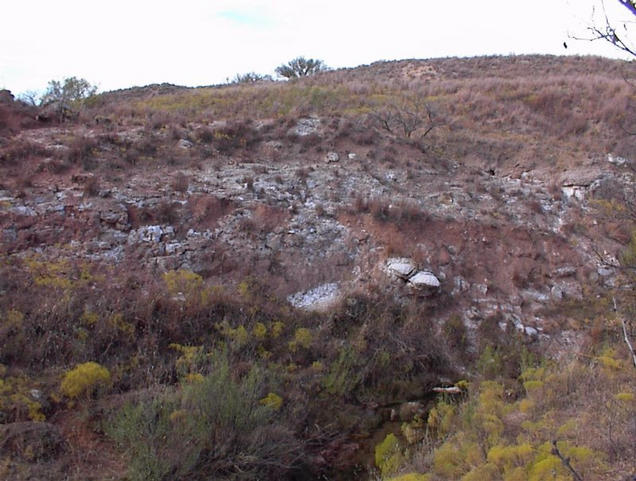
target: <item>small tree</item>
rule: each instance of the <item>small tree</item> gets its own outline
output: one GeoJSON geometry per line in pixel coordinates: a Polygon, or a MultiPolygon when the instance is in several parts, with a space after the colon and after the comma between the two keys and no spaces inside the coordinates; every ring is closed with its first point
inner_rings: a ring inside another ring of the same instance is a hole
{"type": "Polygon", "coordinates": [[[307,76],[314,74],[321,71],[327,70],[327,67],[322,60],[314,59],[307,59],[303,57],[298,57],[285,64],[281,65],[274,70],[279,76],[290,79],[307,76]]]}
{"type": "Polygon", "coordinates": [[[82,78],[70,77],[61,81],[51,80],[40,102],[42,106],[52,106],[60,121],[76,116],[78,109],[87,98],[95,94],[98,88],[82,78]]]}
{"type": "Polygon", "coordinates": [[[54,102],[59,102],[67,104],[76,104],[95,94],[97,87],[91,84],[83,78],[70,77],[61,81],[53,80],[49,81],[47,89],[42,98],[41,102],[43,105],[54,102]]]}

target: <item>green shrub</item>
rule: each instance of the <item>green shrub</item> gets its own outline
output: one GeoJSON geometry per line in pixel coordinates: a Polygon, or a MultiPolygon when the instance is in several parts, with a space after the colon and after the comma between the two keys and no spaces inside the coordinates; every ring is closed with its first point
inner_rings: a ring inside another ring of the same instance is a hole
{"type": "Polygon", "coordinates": [[[327,392],[332,395],[345,396],[349,395],[358,385],[362,381],[362,376],[356,368],[358,363],[358,359],[355,352],[351,347],[341,349],[339,356],[331,365],[329,371],[322,381],[323,386],[327,392]]]}
{"type": "Polygon", "coordinates": [[[264,397],[265,377],[263,372],[255,366],[239,380],[233,377],[226,353],[212,353],[208,375],[196,382],[183,384],[180,389],[169,390],[152,400],[128,405],[112,416],[111,421],[105,428],[106,432],[130,456],[129,475],[131,480],[195,479],[277,479],[291,467],[301,448],[290,430],[282,425],[276,415],[277,408],[282,404],[282,399],[272,393],[264,397]]]}

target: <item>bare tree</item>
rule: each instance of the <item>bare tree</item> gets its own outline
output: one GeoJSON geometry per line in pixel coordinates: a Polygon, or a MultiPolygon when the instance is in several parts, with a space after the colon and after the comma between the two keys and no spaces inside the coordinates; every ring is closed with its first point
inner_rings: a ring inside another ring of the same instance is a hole
{"type": "MultiPolygon", "coordinates": [[[[620,50],[632,56],[636,57],[636,45],[635,41],[630,39],[630,28],[633,29],[636,22],[636,0],[616,0],[620,5],[624,6],[631,15],[629,20],[622,20],[610,19],[606,9],[604,0],[601,0],[600,7],[602,17],[600,22],[594,21],[587,29],[589,35],[586,37],[573,37],[574,39],[581,40],[595,41],[600,40],[608,42],[620,50]]],[[[593,16],[596,17],[596,7],[593,11],[593,16]]]]}
{"type": "Polygon", "coordinates": [[[421,98],[408,98],[379,108],[371,114],[371,118],[376,122],[379,127],[395,135],[399,135],[409,138],[419,129],[423,129],[420,138],[426,137],[439,123],[437,118],[431,106],[421,98]]]}
{"type": "Polygon", "coordinates": [[[17,99],[30,106],[37,106],[40,101],[40,93],[34,90],[28,90],[18,95],[17,99]]]}

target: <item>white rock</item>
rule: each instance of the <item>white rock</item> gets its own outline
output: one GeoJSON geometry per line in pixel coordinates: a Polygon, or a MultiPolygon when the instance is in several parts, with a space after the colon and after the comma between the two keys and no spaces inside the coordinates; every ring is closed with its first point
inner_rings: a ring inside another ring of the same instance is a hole
{"type": "Polygon", "coordinates": [[[433,273],[425,271],[420,271],[410,277],[408,282],[412,286],[416,288],[437,288],[441,285],[439,280],[433,273]]]}
{"type": "Polygon", "coordinates": [[[348,159],[352,161],[356,160],[357,158],[357,154],[352,152],[348,154],[348,159]]]}
{"type": "Polygon", "coordinates": [[[470,284],[461,276],[456,276],[453,280],[454,287],[451,293],[451,295],[456,295],[462,292],[466,291],[470,288],[470,284]]]}
{"type": "Polygon", "coordinates": [[[161,239],[163,232],[161,226],[157,225],[148,225],[140,228],[136,230],[131,231],[128,239],[129,243],[142,242],[159,243],[161,239]]]}
{"type": "Polygon", "coordinates": [[[525,334],[531,337],[535,337],[539,334],[538,333],[537,329],[534,328],[529,326],[525,326],[524,330],[525,334]]]}
{"type": "Polygon", "coordinates": [[[309,290],[293,294],[287,297],[288,302],[293,306],[300,309],[309,310],[320,310],[325,308],[334,303],[339,298],[340,290],[338,283],[326,283],[309,290]]]}
{"type": "Polygon", "coordinates": [[[558,301],[562,300],[564,296],[563,291],[559,286],[555,285],[551,288],[551,296],[553,300],[558,301]]]}
{"type": "Polygon", "coordinates": [[[298,121],[296,126],[292,132],[299,136],[306,136],[312,134],[317,133],[320,126],[320,119],[316,118],[303,118],[298,121]]]}
{"type": "Polygon", "coordinates": [[[555,270],[552,275],[559,278],[572,276],[576,274],[576,268],[573,266],[565,266],[555,270]]]}
{"type": "Polygon", "coordinates": [[[11,212],[19,215],[28,216],[33,216],[37,215],[37,214],[33,208],[26,206],[16,206],[11,209],[11,212]]]}
{"type": "Polygon", "coordinates": [[[550,296],[548,294],[532,289],[527,289],[520,292],[521,297],[525,302],[529,302],[546,303],[550,300],[550,296]]]}
{"type": "Polygon", "coordinates": [[[580,201],[584,200],[585,194],[584,187],[580,186],[563,186],[562,189],[563,194],[568,200],[573,198],[580,201]]]}
{"type": "Polygon", "coordinates": [[[386,263],[386,268],[388,273],[395,276],[403,279],[407,279],[415,272],[416,266],[414,262],[410,259],[406,258],[389,258],[386,263]]]}
{"type": "Polygon", "coordinates": [[[194,144],[190,141],[186,139],[180,139],[178,143],[178,147],[184,149],[188,149],[192,148],[194,144]]]}
{"type": "Polygon", "coordinates": [[[326,162],[331,163],[338,162],[340,159],[340,157],[338,153],[336,152],[328,152],[325,158],[326,162]]]}
{"type": "Polygon", "coordinates": [[[627,163],[628,163],[628,159],[608,153],[607,158],[608,162],[618,166],[621,166],[627,163]]]}

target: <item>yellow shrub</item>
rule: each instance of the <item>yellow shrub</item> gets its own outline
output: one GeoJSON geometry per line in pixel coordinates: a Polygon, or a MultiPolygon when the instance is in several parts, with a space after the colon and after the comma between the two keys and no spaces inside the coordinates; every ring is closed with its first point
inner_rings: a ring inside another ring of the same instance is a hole
{"type": "Polygon", "coordinates": [[[562,437],[567,436],[573,434],[576,430],[576,428],[578,423],[576,419],[570,419],[558,428],[557,433],[557,437],[562,437]]]}
{"type": "Polygon", "coordinates": [[[506,446],[498,445],[491,448],[487,455],[487,460],[505,471],[511,470],[514,467],[519,467],[524,466],[531,461],[534,455],[534,451],[532,447],[528,442],[517,446],[506,446]]]}
{"type": "Polygon", "coordinates": [[[439,436],[443,436],[450,432],[452,424],[455,414],[455,410],[454,406],[443,401],[439,401],[437,405],[430,410],[427,422],[428,426],[439,436]]]}
{"type": "MultiPolygon", "coordinates": [[[[26,413],[29,419],[36,422],[45,420],[45,416],[41,411],[42,407],[40,403],[34,399],[33,392],[33,384],[25,377],[20,376],[18,377],[8,377],[4,378],[0,377],[0,411],[7,415],[10,413],[15,413],[10,417],[5,418],[3,422],[9,422],[22,420],[26,408],[26,413]]],[[[0,376],[4,376],[6,372],[6,368],[0,364],[0,376]]]]}
{"type": "Polygon", "coordinates": [[[553,481],[568,481],[571,479],[564,470],[561,461],[555,456],[550,455],[550,456],[543,459],[534,464],[530,470],[528,481],[544,481],[548,480],[553,481]]]}
{"type": "Polygon", "coordinates": [[[397,438],[393,433],[389,433],[382,442],[375,446],[375,456],[374,456],[376,467],[379,468],[383,476],[391,474],[397,470],[404,459],[401,452],[399,442],[397,438]]]}
{"type": "Polygon", "coordinates": [[[176,368],[181,376],[196,370],[203,357],[203,346],[187,346],[173,343],[168,346],[174,350],[181,353],[181,355],[176,362],[176,368]]]}
{"type": "Polygon", "coordinates": [[[518,406],[520,412],[524,413],[528,413],[533,410],[535,406],[535,402],[533,400],[527,399],[523,399],[519,401],[518,406]]]}
{"type": "Polygon", "coordinates": [[[472,470],[461,478],[461,481],[479,481],[494,480],[498,479],[498,471],[497,467],[489,463],[487,463],[472,470]]]}
{"type": "Polygon", "coordinates": [[[282,333],[284,329],[284,323],[280,321],[275,321],[272,325],[271,330],[273,339],[274,338],[278,338],[282,333]]]}
{"type": "Polygon", "coordinates": [[[313,341],[313,337],[311,331],[306,328],[299,328],[295,331],[294,340],[289,343],[289,347],[292,352],[295,352],[299,346],[306,349],[310,347],[313,341]]]}
{"type": "Polygon", "coordinates": [[[196,383],[200,383],[204,381],[204,376],[200,373],[190,373],[185,376],[185,381],[188,383],[192,384],[196,383]]]}
{"type": "Polygon", "coordinates": [[[163,274],[163,280],[169,292],[173,295],[183,294],[189,300],[194,300],[196,295],[201,293],[201,289],[203,284],[203,280],[201,276],[188,270],[182,270],[170,271],[163,274]]]}
{"type": "Polygon", "coordinates": [[[457,479],[464,475],[470,469],[462,458],[462,454],[458,446],[452,442],[446,442],[435,451],[433,461],[433,466],[436,474],[451,479],[457,479]]]}
{"type": "Polygon", "coordinates": [[[245,327],[241,325],[234,329],[228,329],[228,335],[237,346],[241,347],[248,343],[249,338],[249,334],[245,327]]]}
{"type": "Polygon", "coordinates": [[[544,385],[543,381],[535,380],[530,380],[523,383],[524,388],[529,394],[540,389],[544,385]]]}
{"type": "Polygon", "coordinates": [[[283,402],[283,398],[275,393],[270,392],[267,396],[259,401],[261,405],[263,405],[277,411],[282,407],[283,402]]]}
{"type": "Polygon", "coordinates": [[[407,473],[409,474],[404,474],[399,476],[388,479],[387,481],[431,481],[431,476],[427,474],[411,473],[407,473]]]}
{"type": "Polygon", "coordinates": [[[620,392],[615,395],[614,398],[619,401],[628,403],[629,402],[634,401],[635,397],[633,393],[624,392],[620,392]]]}
{"type": "Polygon", "coordinates": [[[252,333],[256,339],[261,340],[265,339],[267,333],[267,329],[265,325],[261,322],[257,322],[252,329],[252,333]]]}
{"type": "Polygon", "coordinates": [[[82,315],[81,318],[82,323],[87,326],[94,326],[97,322],[99,320],[99,316],[96,312],[88,311],[90,310],[85,310],[82,315]]]}
{"type": "Polygon", "coordinates": [[[85,395],[90,396],[98,389],[106,388],[110,383],[110,372],[104,367],[94,362],[87,362],[76,366],[75,368],[65,374],[60,387],[62,393],[68,397],[73,399],[85,394],[85,395]]]}
{"type": "Polygon", "coordinates": [[[314,361],[311,366],[312,371],[313,371],[318,373],[323,371],[324,369],[324,365],[319,361],[314,361]]]}

